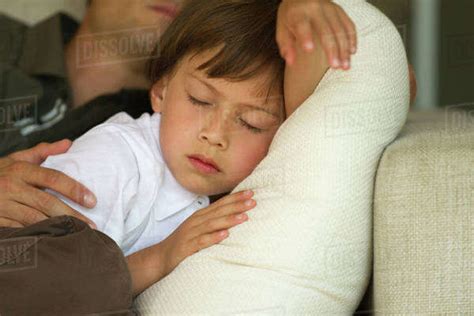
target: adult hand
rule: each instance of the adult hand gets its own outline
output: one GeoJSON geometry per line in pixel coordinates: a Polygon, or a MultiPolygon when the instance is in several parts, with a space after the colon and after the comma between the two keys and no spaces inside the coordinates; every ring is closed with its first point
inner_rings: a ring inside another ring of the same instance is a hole
{"type": "Polygon", "coordinates": [[[312,52],[317,42],[321,44],[327,57],[329,65],[333,68],[341,68],[345,70],[350,69],[350,55],[355,53],[357,48],[356,28],[352,21],[340,6],[328,0],[283,0],[278,10],[277,27],[277,34],[276,39],[280,49],[280,54],[286,61],[288,65],[292,65],[296,56],[295,45],[300,45],[305,51],[312,52]]]}
{"type": "Polygon", "coordinates": [[[79,183],[58,171],[38,166],[49,156],[66,152],[72,144],[68,139],[51,144],[42,143],[30,149],[14,153],[4,158],[0,158],[0,226],[15,227],[23,227],[43,220],[52,216],[69,215],[79,218],[95,228],[95,224],[90,220],[64,203],[56,197],[42,190],[48,189],[58,193],[71,200],[90,209],[96,205],[96,199],[93,193],[79,183]]]}

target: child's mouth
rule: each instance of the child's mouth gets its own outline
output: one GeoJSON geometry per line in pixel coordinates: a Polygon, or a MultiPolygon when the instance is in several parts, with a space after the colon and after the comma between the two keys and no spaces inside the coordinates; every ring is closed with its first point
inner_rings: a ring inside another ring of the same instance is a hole
{"type": "Polygon", "coordinates": [[[202,172],[211,174],[216,173],[220,172],[219,171],[216,167],[203,161],[196,157],[192,156],[188,156],[188,158],[192,165],[197,169],[202,172]]]}

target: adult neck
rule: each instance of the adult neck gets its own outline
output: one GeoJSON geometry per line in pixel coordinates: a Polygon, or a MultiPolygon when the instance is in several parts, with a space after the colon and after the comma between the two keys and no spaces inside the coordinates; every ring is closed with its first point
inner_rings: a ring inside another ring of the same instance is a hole
{"type": "MultiPolygon", "coordinates": [[[[104,32],[93,28],[94,24],[92,20],[91,14],[87,13],[85,17],[73,39],[66,45],[65,55],[65,59],[69,83],[72,91],[72,101],[73,107],[78,107],[99,96],[117,92],[124,88],[139,89],[149,89],[151,85],[146,77],[146,65],[148,54],[139,58],[135,55],[133,59],[128,53],[121,54],[117,53],[112,56],[105,51],[101,45],[105,43],[118,43],[113,39],[116,37],[125,36],[120,32],[111,32],[104,36],[104,32]]],[[[106,47],[110,52],[114,47],[106,47]]]]}

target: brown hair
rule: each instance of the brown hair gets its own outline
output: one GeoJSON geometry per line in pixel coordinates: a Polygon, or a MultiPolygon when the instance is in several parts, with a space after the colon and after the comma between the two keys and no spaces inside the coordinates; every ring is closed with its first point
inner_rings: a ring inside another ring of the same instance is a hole
{"type": "Polygon", "coordinates": [[[249,79],[267,69],[272,71],[272,80],[266,98],[276,83],[281,92],[283,89],[284,60],[280,56],[275,37],[277,12],[280,0],[188,0],[181,12],[171,24],[162,36],[152,56],[158,56],[150,61],[149,68],[149,76],[152,82],[156,82],[166,75],[172,73],[176,65],[188,54],[200,54],[207,50],[218,49],[217,53],[209,60],[198,67],[199,70],[205,70],[209,78],[224,78],[229,80],[240,81],[249,79]]]}

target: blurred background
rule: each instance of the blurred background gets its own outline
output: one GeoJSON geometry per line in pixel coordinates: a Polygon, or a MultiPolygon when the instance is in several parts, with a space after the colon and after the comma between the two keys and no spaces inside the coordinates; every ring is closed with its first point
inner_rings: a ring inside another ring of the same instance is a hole
{"type": "Polygon", "coordinates": [[[370,2],[375,5],[390,17],[399,30],[404,40],[410,62],[414,65],[418,86],[418,94],[414,108],[419,110],[443,107],[474,106],[474,0],[371,0],[370,2]]]}
{"type": "MultiPolygon", "coordinates": [[[[418,94],[416,102],[413,108],[422,110],[442,107],[474,105],[474,0],[368,0],[390,17],[398,29],[405,43],[409,59],[415,69],[418,86],[418,94]]],[[[36,23],[58,11],[63,11],[77,19],[81,19],[85,11],[86,0],[0,0],[0,11],[31,25],[36,23]]],[[[116,0],[120,1],[134,1],[132,0],[116,0]]]]}

